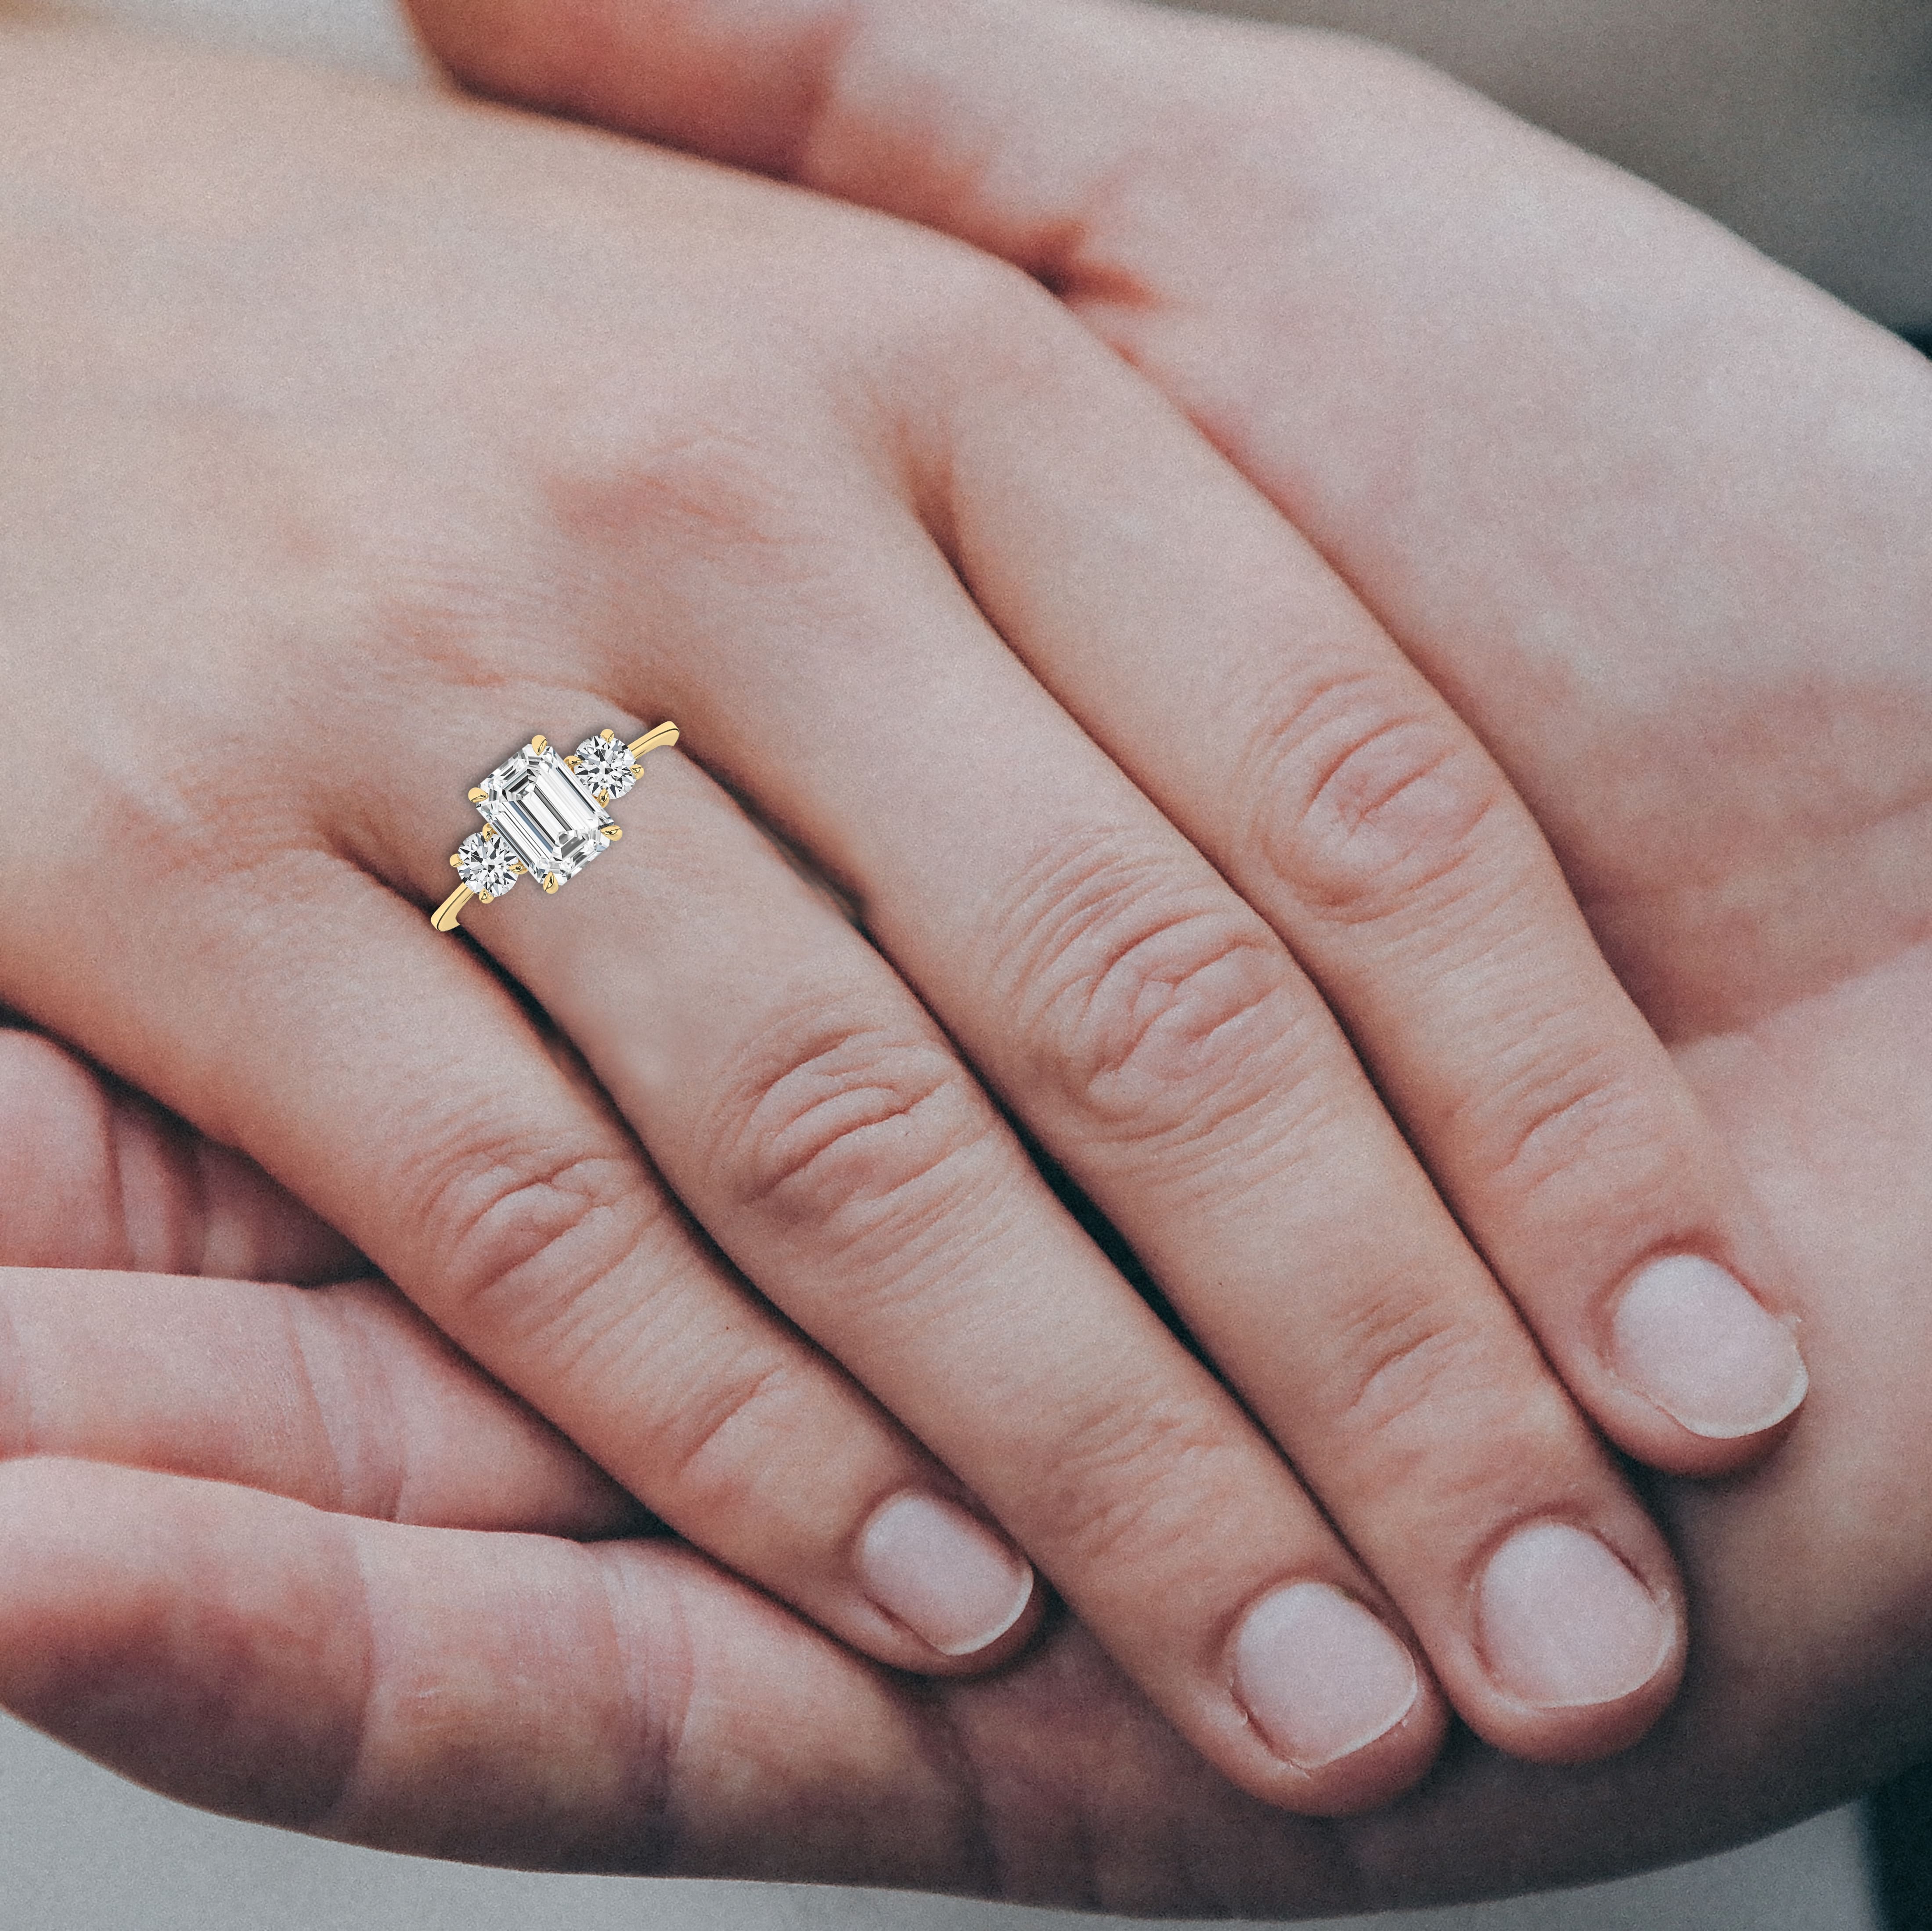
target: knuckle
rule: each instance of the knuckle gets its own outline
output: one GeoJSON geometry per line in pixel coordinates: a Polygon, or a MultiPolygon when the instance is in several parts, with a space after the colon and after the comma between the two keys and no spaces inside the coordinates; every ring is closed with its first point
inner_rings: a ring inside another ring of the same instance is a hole
{"type": "Polygon", "coordinates": [[[413,1189],[431,1246],[442,1255],[437,1315],[446,1321],[484,1322],[493,1331],[530,1337],[580,1317],[592,1289],[642,1243],[649,1224],[662,1210],[627,1151],[610,1143],[518,1123],[481,1127],[465,1121],[413,1189]]]}
{"type": "Polygon", "coordinates": [[[725,408],[693,403],[646,443],[605,453],[581,449],[550,477],[546,494],[551,515],[573,549],[632,565],[642,555],[658,569],[744,568],[754,558],[762,575],[793,556],[818,555],[823,527],[799,488],[800,465],[787,460],[782,433],[770,427],[754,431],[733,423],[725,408]]]}
{"type": "Polygon", "coordinates": [[[1594,1204],[1612,1200],[1627,1210],[1667,1194],[1684,1169],[1682,1141],[1667,1109],[1660,1109],[1643,1084],[1610,1053],[1537,1055],[1518,1075],[1488,1096],[1474,1126],[1474,1144],[1491,1147],[1489,1184],[1516,1211],[1570,1203],[1585,1195],[1594,1204]]]}
{"type": "Polygon", "coordinates": [[[1332,1402],[1335,1434],[1360,1449],[1373,1443],[1379,1481],[1395,1480],[1426,1493],[1439,1490],[1450,1472],[1441,1466],[1440,1447],[1447,1426],[1458,1443],[1492,1432],[1482,1426],[1514,1384],[1510,1365],[1498,1357],[1491,1327],[1455,1307],[1393,1284],[1378,1291],[1359,1294],[1328,1339],[1328,1369],[1322,1384],[1332,1402]]]}
{"type": "Polygon", "coordinates": [[[702,1384],[686,1391],[656,1423],[643,1446],[650,1471],[653,1495],[662,1509],[708,1520],[741,1519],[760,1501],[772,1468],[784,1465],[795,1453],[809,1404],[790,1364],[760,1349],[730,1366],[707,1361],[702,1384]]]}
{"type": "Polygon", "coordinates": [[[1198,1136],[1281,1087],[1283,1069],[1277,1047],[1299,1042],[1304,1029],[1294,997],[1294,976],[1285,952],[1256,917],[1217,889],[1210,894],[1174,878],[1170,867],[1081,839],[1060,846],[1033,871],[1017,926],[1024,936],[1008,974],[1018,978],[1022,1034],[1039,1069],[1088,1119],[1146,1132],[1182,1131],[1198,1136]]]}
{"type": "Polygon", "coordinates": [[[975,1157],[992,1142],[996,1123],[991,1108],[942,1042],[861,1015],[823,1012],[783,1020],[760,1042],[744,1074],[725,1083],[728,1129],[719,1152],[730,1189],[742,1204],[837,1237],[843,1244],[907,1242],[956,1198],[975,1157]]]}
{"type": "Polygon", "coordinates": [[[1184,1558],[1216,1518],[1215,1498],[1239,1494],[1245,1485],[1226,1428],[1203,1403],[1182,1395],[1156,1392],[1136,1400],[1111,1400],[1068,1419],[1052,1446],[1053,1486],[1047,1499],[1052,1519],[1063,1528],[1063,1559],[1096,1573],[1135,1573],[1162,1566],[1162,1558],[1184,1558]]]}
{"type": "Polygon", "coordinates": [[[1500,772],[1450,718],[1424,709],[1382,673],[1372,672],[1328,682],[1258,734],[1246,761],[1253,798],[1247,841],[1262,871],[1315,915],[1342,925],[1371,923],[1436,900],[1443,888],[1473,876],[1490,818],[1507,794],[1500,772]]]}

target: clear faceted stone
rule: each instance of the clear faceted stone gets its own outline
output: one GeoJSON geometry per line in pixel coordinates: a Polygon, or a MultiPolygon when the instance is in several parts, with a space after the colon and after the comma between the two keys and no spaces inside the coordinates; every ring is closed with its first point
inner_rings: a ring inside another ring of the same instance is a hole
{"type": "Polygon", "coordinates": [[[568,879],[608,847],[605,831],[614,821],[552,746],[539,753],[521,751],[484,781],[484,799],[477,808],[533,877],[568,879]]]}
{"type": "Polygon", "coordinates": [[[625,796],[636,781],[636,769],[627,745],[623,740],[593,736],[578,746],[575,755],[580,761],[578,775],[590,793],[605,794],[612,802],[625,796]]]}
{"type": "Polygon", "coordinates": [[[516,883],[515,858],[502,838],[488,838],[481,832],[472,835],[458,848],[458,874],[463,883],[476,893],[497,898],[509,891],[516,883]]]}

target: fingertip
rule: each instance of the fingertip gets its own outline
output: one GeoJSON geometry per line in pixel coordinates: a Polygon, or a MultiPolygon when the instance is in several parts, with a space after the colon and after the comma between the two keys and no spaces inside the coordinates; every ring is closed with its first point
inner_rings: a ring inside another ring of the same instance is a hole
{"type": "Polygon", "coordinates": [[[1556,1765],[1591,1762],[1628,1748],[1648,1732],[1674,1696],[1685,1661],[1685,1632],[1679,1598],[1646,1577],[1605,1538],[1574,1524],[1545,1519],[1517,1528],[1491,1553],[1476,1585],[1477,1645],[1502,1706],[1478,1726],[1489,1742],[1526,1761],[1556,1765]]]}
{"type": "Polygon", "coordinates": [[[1642,1459],[1670,1473],[1704,1478],[1737,1471],[1761,1459],[1783,1438],[1809,1393],[1809,1379],[1792,1324],[1778,1318],[1730,1271],[1702,1255],[1681,1252],[1652,1259],[1638,1268],[1618,1292],[1611,1315],[1607,1358],[1614,1377],[1655,1412],[1662,1424],[1624,1444],[1642,1459]]]}
{"type": "Polygon", "coordinates": [[[862,1531],[855,1550],[854,1568],[872,1606],[932,1654],[932,1673],[964,1673],[1004,1660],[1022,1644],[1037,1618],[1036,1576],[1030,1563],[993,1528],[953,1502],[926,1494],[902,1492],[874,1511],[862,1531]]]}
{"type": "Polygon", "coordinates": [[[1428,1772],[1446,1735],[1447,1713],[1440,1696],[1412,1648],[1368,1606],[1328,1583],[1300,1579],[1264,1594],[1244,1615],[1229,1649],[1232,1690],[1251,1732],[1285,1771],[1258,1792],[1297,1814],[1332,1818],[1357,1814],[1394,1801],[1428,1772]]]}

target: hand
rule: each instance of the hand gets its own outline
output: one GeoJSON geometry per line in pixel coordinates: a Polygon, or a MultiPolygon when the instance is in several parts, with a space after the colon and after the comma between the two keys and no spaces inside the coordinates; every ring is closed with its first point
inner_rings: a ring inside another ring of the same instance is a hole
{"type": "MultiPolygon", "coordinates": [[[[1666,1734],[1580,1785],[1472,1769],[1370,1832],[1385,1901],[1424,1895],[1433,1858],[1448,1885],[1554,1881],[1700,1849],[1823,1804],[1927,1750],[1927,1457],[1928,1072],[1932,557],[1923,537],[1932,379],[1924,362],[1683,209],[1401,60],[1359,43],[1115,7],[886,5],[758,10],[679,0],[550,7],[418,3],[431,43],[472,85],[772,170],[952,230],[1030,268],[1170,394],[1320,545],[1490,745],[1538,813],[1618,967],[1724,1126],[1799,1267],[1807,1346],[1822,1390],[1797,1439],[1753,1483],[1704,1497],[1665,1491],[1699,1585],[1705,1662],[1666,1734]]],[[[1175,822],[1193,828],[1186,796],[1154,788],[1175,822]]]]}
{"type": "MultiPolygon", "coordinates": [[[[1211,1774],[1113,1672],[1082,1629],[1062,1619],[1012,1671],[932,1695],[871,1670],[672,1544],[563,1540],[622,1527],[622,1499],[374,1282],[314,1290],[0,1267],[0,1312],[10,1333],[0,1407],[0,1693],[13,1708],[164,1792],[239,1814],[395,1849],[520,1864],[898,1884],[1186,1915],[1338,1911],[1552,1882],[1688,1853],[1839,1795],[1889,1763],[1925,1708],[1925,1452],[1899,1355],[1932,1340],[1926,1298],[1865,1300],[1825,1300],[1812,1324],[1829,1396],[1772,1470],[1679,1516],[1700,1588],[1701,1639],[1687,1700],[1641,1749],[1587,1774],[1539,1771],[1466,1747],[1418,1795],[1371,1819],[1316,1825],[1267,1810],[1211,1774]],[[1840,1499],[1850,1492],[1901,1538],[1845,1531],[1840,1499]]],[[[43,1042],[0,1039],[14,1123],[51,1157],[18,1177],[55,1185],[57,1160],[116,1100],[43,1042]]],[[[166,1227],[193,1246],[261,1251],[292,1216],[268,1186],[241,1173],[215,1219],[206,1195],[154,1190],[122,1226],[133,1251],[151,1251],[166,1227]]],[[[1852,1202],[1854,1219],[1878,1225],[1932,1138],[1927,1087],[1903,1081],[1852,1202]]],[[[80,1227],[114,1224],[126,1211],[104,1165],[92,1204],[72,1189],[80,1227]]]]}
{"type": "Polygon", "coordinates": [[[5,640],[22,742],[60,747],[64,795],[42,788],[0,860],[10,910],[0,976],[15,1006],[258,1159],[654,1513],[867,1654],[942,1673],[1010,1656],[1030,1633],[1029,1577],[982,1510],[1040,1563],[1156,1705],[1230,1777],[1270,1801],[1318,1812],[1388,1796],[1426,1766],[1446,1720],[1410,1631],[1457,1707],[1485,1736],[1522,1753],[1585,1758],[1628,1744],[1666,1702],[1682,1660],[1677,1600],[1660,1540],[1415,1162],[1280,934],[1347,993],[1456,1203],[1625,1445],[1700,1473],[1734,1468],[1766,1446],[1802,1390],[1785,1330],[1708,1260],[1688,1264],[1742,1324],[1742,1386],[1651,1387],[1628,1370],[1689,1255],[1718,1257],[1774,1292],[1781,1263],[1656,1042],[1598,957],[1530,821],[1472,739],[1282,520],[1061,310],[1011,271],[956,246],[689,163],[477,109],[17,35],[8,43],[5,640]],[[478,910],[470,929],[492,958],[430,933],[467,814],[460,794],[535,723],[568,743],[670,715],[709,767],[666,755],[629,808],[645,835],[554,904],[532,888],[478,910]],[[1384,1585],[1346,1551],[1266,1437],[1176,1344],[1064,1211],[950,1043],[954,1040],[1146,1261],[1384,1585]],[[1251,904],[1148,802],[1206,756],[1238,781],[1198,841],[1251,904]],[[1257,736],[1242,658],[1198,652],[1204,608],[1248,661],[1286,636],[1307,641],[1257,736]],[[862,907],[876,951],[800,882],[724,793],[734,787],[862,907]],[[1600,1086],[1642,1170],[1609,1156],[1538,1168],[1600,1086]],[[1124,684],[1086,613],[1132,639],[1124,684]],[[1398,943],[1386,913],[1431,880],[1398,943]]]}

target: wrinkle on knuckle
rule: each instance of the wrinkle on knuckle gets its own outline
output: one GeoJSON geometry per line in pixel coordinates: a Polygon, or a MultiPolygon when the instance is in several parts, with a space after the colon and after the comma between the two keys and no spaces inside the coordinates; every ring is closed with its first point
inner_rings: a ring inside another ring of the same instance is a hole
{"type": "Polygon", "coordinates": [[[1050,1502],[1056,1520],[1065,1527],[1065,1558],[1088,1570],[1111,1572],[1182,1556],[1201,1535],[1213,1512],[1203,1501],[1231,1490],[1229,1441],[1220,1419],[1196,1399],[1156,1394],[1146,1399],[1116,1401],[1088,1411],[1056,1438],[1054,1445],[1054,1481],[1050,1502]]]}
{"type": "Polygon", "coordinates": [[[1491,818],[1506,793],[1501,774],[1449,718],[1424,710],[1379,672],[1330,679],[1259,730],[1244,763],[1251,807],[1246,841],[1264,871],[1309,913],[1340,925],[1368,925],[1414,909],[1422,894],[1436,903],[1444,888],[1473,875],[1491,818]]]}
{"type": "Polygon", "coordinates": [[[574,547],[625,559],[670,544],[719,560],[747,553],[780,553],[798,538],[804,507],[796,490],[782,480],[789,472],[776,433],[759,436],[720,420],[692,421],[664,432],[645,450],[599,460],[588,451],[550,475],[544,492],[551,515],[574,547]]]}
{"type": "Polygon", "coordinates": [[[654,1493],[663,1505],[702,1519],[742,1520],[766,1488],[768,1471],[795,1455],[802,1409],[809,1410],[809,1399],[791,1364],[768,1356],[726,1367],[709,1365],[702,1384],[686,1391],[651,1429],[646,1450],[654,1493]]]}
{"type": "Polygon", "coordinates": [[[988,1142],[995,1124],[991,1109],[940,1042],[836,1012],[802,1021],[788,1017],[759,1042],[742,1074],[726,1084],[731,1124],[724,1137],[724,1164],[734,1192],[745,1204],[849,1243],[879,1236],[904,1239],[924,1225],[964,1183],[967,1165],[988,1142]]]}
{"type": "Polygon", "coordinates": [[[1353,1440],[1373,1440],[1390,1453],[1406,1442],[1411,1452],[1424,1452],[1475,1403],[1486,1417],[1492,1404],[1494,1367],[1481,1333],[1452,1307],[1422,1297],[1400,1284],[1358,1296],[1329,1340],[1334,1426],[1353,1440]]]}
{"type": "Polygon", "coordinates": [[[422,1222],[440,1255],[437,1316],[526,1335],[570,1317],[593,1287],[636,1249],[655,1210],[633,1158],[615,1145],[563,1129],[544,1134],[535,1123],[476,1126],[464,1122],[448,1143],[436,1150],[423,1195],[422,1222]]]}
{"type": "Polygon", "coordinates": [[[1596,1201],[1614,1200],[1628,1209],[1668,1190],[1679,1167],[1676,1137],[1644,1093],[1610,1054],[1564,1055],[1556,1066],[1536,1065],[1485,1105],[1496,1122],[1483,1135],[1495,1149],[1488,1163],[1487,1186],[1519,1212],[1580,1192],[1596,1201]]]}
{"type": "Polygon", "coordinates": [[[1300,1038],[1288,956],[1258,919],[1232,901],[1222,903],[1168,875],[1165,866],[1076,838],[1040,866],[1018,923],[1026,936],[1014,964],[1023,1033],[1043,1072],[1086,1117],[1118,1127],[1210,1134],[1280,1085],[1284,1067],[1275,1048],[1300,1038]]]}

